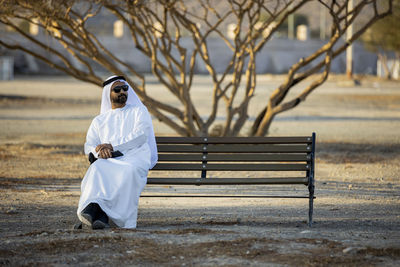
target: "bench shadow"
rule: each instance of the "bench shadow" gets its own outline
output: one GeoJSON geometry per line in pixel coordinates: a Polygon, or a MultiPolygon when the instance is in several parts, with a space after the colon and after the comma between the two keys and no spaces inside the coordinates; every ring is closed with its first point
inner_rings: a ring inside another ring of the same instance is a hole
{"type": "MultiPolygon", "coordinates": [[[[265,207],[256,205],[232,206],[228,206],[220,207],[216,206],[204,208],[195,208],[191,207],[187,208],[169,208],[165,209],[143,208],[139,210],[139,214],[138,225],[142,226],[165,227],[179,225],[185,226],[194,225],[198,225],[202,227],[211,226],[230,226],[235,225],[253,227],[266,227],[270,229],[279,228],[308,228],[308,206],[305,202],[303,207],[299,208],[298,205],[289,206],[269,205],[265,207]]],[[[329,230],[385,232],[393,230],[400,231],[400,226],[397,221],[400,214],[400,206],[393,204],[340,204],[340,207],[334,207],[330,206],[322,207],[314,206],[314,223],[312,229],[319,230],[329,230]]]]}

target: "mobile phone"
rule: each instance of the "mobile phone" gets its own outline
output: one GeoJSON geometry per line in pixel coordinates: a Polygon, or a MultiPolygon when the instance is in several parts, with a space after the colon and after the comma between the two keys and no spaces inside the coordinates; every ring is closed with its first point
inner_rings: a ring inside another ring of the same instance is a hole
{"type": "Polygon", "coordinates": [[[111,152],[112,156],[112,158],[123,156],[123,152],[122,154],[121,152],[117,150],[118,151],[113,151],[111,152]]]}

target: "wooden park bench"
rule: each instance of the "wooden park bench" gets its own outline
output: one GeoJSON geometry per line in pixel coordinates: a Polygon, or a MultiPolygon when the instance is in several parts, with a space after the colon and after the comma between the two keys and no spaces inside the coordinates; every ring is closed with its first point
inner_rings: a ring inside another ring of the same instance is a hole
{"type": "Polygon", "coordinates": [[[188,171],[199,171],[199,177],[177,178],[155,178],[149,177],[147,184],[172,185],[283,185],[292,185],[303,184],[308,187],[308,195],[300,196],[280,196],[252,195],[248,196],[238,195],[190,195],[186,194],[170,195],[155,195],[143,194],[142,197],[158,197],[162,196],[181,197],[263,197],[286,198],[309,198],[309,227],[312,223],[314,191],[315,132],[311,136],[299,137],[156,137],[158,149],[158,163],[150,172],[163,171],[171,171],[175,172],[188,171]],[[206,173],[211,171],[246,171],[249,177],[231,178],[208,178],[206,173]],[[251,177],[253,172],[273,172],[273,177],[267,176],[260,178],[251,177]],[[287,177],[289,172],[304,173],[295,177],[287,177]]]}

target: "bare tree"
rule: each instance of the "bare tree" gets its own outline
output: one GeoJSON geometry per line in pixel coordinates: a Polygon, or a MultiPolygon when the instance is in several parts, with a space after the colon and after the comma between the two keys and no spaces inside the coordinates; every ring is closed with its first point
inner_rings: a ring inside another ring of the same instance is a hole
{"type": "MultiPolygon", "coordinates": [[[[237,136],[248,118],[248,107],[256,89],[256,55],[270,39],[287,17],[308,4],[311,0],[224,0],[200,0],[192,1],[178,0],[128,1],[94,0],[90,1],[12,0],[0,0],[0,22],[6,25],[37,46],[40,50],[27,48],[17,43],[9,41],[6,36],[0,37],[0,44],[6,48],[21,50],[80,80],[100,85],[102,80],[93,69],[93,62],[99,64],[112,73],[123,74],[130,77],[129,82],[152,114],[181,135],[192,136],[201,136],[208,135],[217,115],[219,104],[222,100],[225,105],[225,120],[221,136],[237,136]],[[87,26],[89,20],[101,12],[110,12],[125,24],[129,31],[136,48],[151,60],[152,72],[158,79],[182,104],[177,107],[164,102],[146,93],[146,78],[122,58],[115,56],[87,26]],[[191,96],[195,66],[200,62],[204,64],[213,84],[213,92],[210,100],[212,107],[209,114],[200,114],[191,96]],[[209,38],[220,38],[232,52],[231,57],[222,72],[217,70],[210,55],[208,43],[209,38]],[[31,35],[21,28],[19,21],[25,21],[44,29],[48,35],[62,45],[62,50],[54,48],[49,42],[31,35]],[[230,38],[224,29],[228,22],[236,25],[230,38]],[[77,68],[64,52],[70,53],[83,67],[77,68]],[[42,52],[54,54],[60,61],[50,60],[42,52]],[[192,48],[188,49],[183,40],[191,39],[192,48]],[[245,93],[239,97],[238,90],[244,88],[245,93]]],[[[329,40],[310,56],[303,58],[291,67],[284,82],[265,101],[265,106],[261,108],[251,130],[251,135],[264,136],[276,115],[293,108],[306,99],[309,94],[326,80],[329,73],[331,61],[341,53],[369,27],[376,21],[391,13],[392,0],[358,0],[352,9],[348,9],[347,0],[320,0],[319,2],[329,13],[333,24],[329,40]],[[346,30],[367,9],[372,10],[372,16],[358,28],[348,42],[339,42],[346,30]],[[287,99],[288,91],[301,82],[304,90],[294,98],[287,99]]]]}

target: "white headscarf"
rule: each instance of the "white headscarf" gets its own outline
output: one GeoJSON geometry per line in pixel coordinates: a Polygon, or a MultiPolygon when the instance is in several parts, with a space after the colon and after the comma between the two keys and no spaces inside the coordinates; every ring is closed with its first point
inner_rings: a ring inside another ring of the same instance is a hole
{"type": "MultiPolygon", "coordinates": [[[[116,82],[121,82],[129,86],[128,92],[128,96],[126,104],[134,106],[144,106],[136,94],[131,86],[124,80],[118,79],[104,86],[102,94],[100,114],[102,114],[112,109],[110,97],[110,93],[112,85],[116,82]]],[[[158,156],[157,147],[155,139],[154,130],[151,126],[151,131],[147,141],[151,151],[151,165],[150,169],[154,167],[158,160],[158,156]]],[[[113,78],[118,76],[113,76],[107,77],[106,81],[113,78]]]]}

